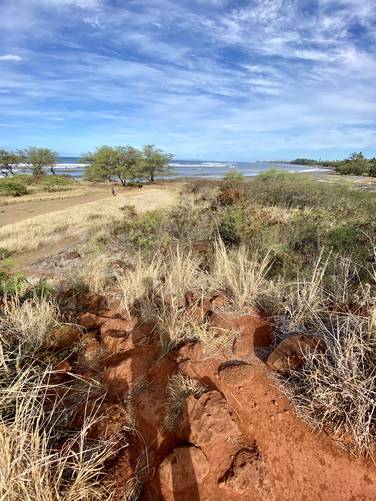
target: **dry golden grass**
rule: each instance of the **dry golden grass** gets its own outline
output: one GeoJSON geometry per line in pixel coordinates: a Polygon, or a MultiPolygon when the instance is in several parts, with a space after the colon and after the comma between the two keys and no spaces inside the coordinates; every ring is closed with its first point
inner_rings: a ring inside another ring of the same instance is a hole
{"type": "Polygon", "coordinates": [[[199,307],[201,301],[210,293],[211,279],[210,274],[201,267],[200,259],[189,251],[182,251],[178,246],[166,255],[157,254],[151,261],[146,261],[140,254],[135,260],[127,271],[118,276],[116,289],[124,309],[130,314],[134,312],[140,315],[143,320],[152,320],[156,322],[156,332],[158,332],[162,355],[166,354],[172,349],[187,341],[201,341],[206,356],[212,356],[232,343],[238,332],[219,334],[217,330],[211,329],[204,319],[200,319],[194,306],[199,307]],[[188,293],[193,297],[194,304],[192,309],[186,305],[186,297],[188,293]]]}
{"type": "Polygon", "coordinates": [[[146,262],[140,254],[134,258],[131,268],[125,272],[118,275],[117,280],[121,303],[125,311],[126,311],[130,314],[135,304],[140,301],[146,302],[152,299],[151,294],[156,289],[159,282],[162,264],[161,256],[155,256],[150,262],[146,262]]]}
{"type": "Polygon", "coordinates": [[[306,420],[317,430],[331,430],[336,438],[342,440],[353,452],[368,454],[374,457],[374,451],[376,436],[376,372],[375,368],[376,332],[373,318],[368,319],[348,314],[343,316],[333,315],[325,320],[318,318],[315,331],[327,342],[327,352],[308,351],[304,353],[304,366],[299,370],[293,372],[283,385],[284,390],[291,400],[298,416],[306,420]]]}
{"type": "Polygon", "coordinates": [[[47,245],[55,244],[64,240],[79,239],[86,240],[96,236],[104,235],[113,223],[120,220],[123,216],[121,209],[127,202],[133,204],[137,211],[145,211],[173,205],[177,199],[176,188],[147,187],[142,190],[135,190],[123,195],[109,198],[76,206],[48,214],[38,216],[16,223],[6,225],[0,228],[0,236],[1,246],[11,252],[16,253],[38,249],[47,245]]]}
{"type": "MultiPolygon", "coordinates": [[[[6,302],[0,318],[0,449],[0,499],[12,501],[74,501],[78,500],[87,501],[106,499],[111,499],[111,491],[102,478],[105,464],[119,447],[116,437],[108,440],[89,440],[88,434],[99,418],[94,412],[84,417],[84,422],[79,432],[75,433],[71,431],[63,446],[61,442],[62,432],[75,409],[62,404],[61,399],[70,388],[59,385],[59,391],[56,391],[57,383],[53,383],[55,372],[49,363],[40,361],[40,350],[51,329],[55,327],[60,313],[54,304],[45,300],[32,299],[22,302],[16,298],[6,302]]],[[[78,387],[76,396],[82,402],[89,401],[91,386],[81,381],[78,387]]]]}
{"type": "Polygon", "coordinates": [[[26,344],[32,346],[34,350],[38,349],[43,344],[52,328],[58,324],[59,313],[54,303],[46,300],[41,301],[32,299],[21,302],[17,296],[10,299],[5,299],[0,320],[0,339],[3,343],[12,340],[17,339],[20,344],[26,344]]]}
{"type": "Polygon", "coordinates": [[[28,202],[54,200],[67,199],[73,197],[77,197],[97,192],[103,191],[104,186],[108,189],[108,186],[99,184],[95,185],[91,183],[80,182],[77,186],[68,186],[65,190],[54,192],[47,192],[40,189],[35,189],[32,193],[18,197],[0,196],[0,206],[6,206],[25,203],[28,202]]]}
{"type": "Polygon", "coordinates": [[[172,376],[169,380],[167,386],[167,401],[165,423],[168,430],[173,431],[177,421],[186,403],[186,399],[191,395],[198,399],[206,390],[206,387],[197,380],[190,378],[179,373],[172,376]]]}
{"type": "Polygon", "coordinates": [[[244,246],[232,251],[227,249],[222,241],[218,241],[215,248],[214,261],[211,274],[211,285],[214,290],[225,290],[232,303],[234,309],[241,310],[248,305],[257,305],[258,299],[267,293],[269,286],[266,276],[270,266],[270,259],[267,253],[261,260],[258,256],[251,256],[244,246]]]}

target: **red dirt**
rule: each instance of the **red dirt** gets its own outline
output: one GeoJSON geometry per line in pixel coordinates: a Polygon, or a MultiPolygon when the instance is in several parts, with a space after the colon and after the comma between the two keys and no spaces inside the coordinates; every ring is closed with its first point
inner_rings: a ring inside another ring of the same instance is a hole
{"type": "Polygon", "coordinates": [[[102,310],[96,319],[86,314],[80,317],[92,330],[90,334],[82,334],[89,342],[91,360],[95,360],[95,352],[101,360],[89,374],[108,385],[108,394],[101,408],[103,419],[97,431],[98,436],[107,437],[113,433],[123,433],[129,447],[120,451],[116,460],[109,468],[109,480],[114,482],[115,499],[124,499],[125,492],[133,486],[142,500],[209,501],[229,500],[284,501],[366,501],[376,499],[376,468],[370,460],[354,457],[339,448],[329,436],[313,432],[292,410],[289,402],[270,377],[271,371],[265,362],[271,341],[271,325],[254,312],[243,316],[211,311],[227,303],[221,298],[210,309],[206,301],[201,309],[215,328],[227,332],[235,328],[241,332],[231,349],[223,350],[208,359],[199,343],[188,343],[162,359],[155,340],[154,325],[141,326],[127,318],[114,321],[102,310]],[[165,424],[166,404],[166,387],[169,377],[178,372],[199,380],[207,389],[198,399],[191,395],[186,400],[174,432],[168,431],[165,424]],[[129,415],[136,428],[133,433],[129,431],[129,415]]]}

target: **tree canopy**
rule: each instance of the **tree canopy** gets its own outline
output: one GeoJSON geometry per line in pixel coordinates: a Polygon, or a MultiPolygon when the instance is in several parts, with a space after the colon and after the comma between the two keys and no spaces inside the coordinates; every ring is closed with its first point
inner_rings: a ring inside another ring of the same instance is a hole
{"type": "Polygon", "coordinates": [[[30,147],[21,152],[21,156],[26,163],[30,165],[33,175],[36,176],[44,175],[45,173],[44,168],[49,168],[52,174],[56,174],[54,168],[55,168],[57,157],[57,153],[53,150],[46,148],[30,147]]]}
{"type": "Polygon", "coordinates": [[[171,154],[167,153],[153,145],[145,145],[143,149],[143,153],[144,169],[147,174],[150,181],[154,182],[156,174],[163,174],[167,175],[171,173],[171,168],[169,163],[172,158],[171,154]]]}
{"type": "Polygon", "coordinates": [[[127,181],[142,177],[142,155],[140,151],[131,146],[118,146],[114,147],[108,146],[103,146],[83,156],[82,161],[88,164],[86,171],[86,176],[88,179],[99,180],[117,178],[124,187],[127,181]]]}
{"type": "Polygon", "coordinates": [[[7,177],[7,176],[15,174],[14,173],[14,168],[20,161],[20,156],[16,153],[4,149],[0,149],[0,174],[7,177]]]}
{"type": "Polygon", "coordinates": [[[373,159],[369,160],[364,156],[362,152],[354,152],[343,162],[339,163],[336,167],[336,171],[341,174],[366,175],[375,176],[376,174],[373,159]]]}
{"type": "Polygon", "coordinates": [[[141,151],[134,147],[130,146],[104,146],[97,148],[94,152],[90,152],[82,157],[82,161],[88,164],[86,171],[86,177],[90,180],[110,180],[114,178],[118,179],[124,187],[128,181],[147,178],[151,181],[154,181],[156,175],[162,173],[168,173],[169,169],[169,160],[173,157],[152,145],[147,145],[141,151]]]}

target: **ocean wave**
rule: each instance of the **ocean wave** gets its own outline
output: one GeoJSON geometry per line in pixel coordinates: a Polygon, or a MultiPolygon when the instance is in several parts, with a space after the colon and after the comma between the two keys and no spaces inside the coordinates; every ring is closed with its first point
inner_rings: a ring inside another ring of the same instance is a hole
{"type": "Polygon", "coordinates": [[[61,164],[57,164],[56,163],[55,168],[66,169],[72,169],[83,168],[87,166],[87,164],[82,163],[78,163],[70,164],[65,163],[61,164]]]}

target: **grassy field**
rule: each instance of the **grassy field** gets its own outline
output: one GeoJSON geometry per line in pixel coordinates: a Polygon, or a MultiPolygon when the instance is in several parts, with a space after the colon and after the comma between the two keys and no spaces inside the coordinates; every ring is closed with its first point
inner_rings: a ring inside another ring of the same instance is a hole
{"type": "MultiPolygon", "coordinates": [[[[141,190],[136,188],[124,189],[119,188],[116,198],[112,196],[107,189],[105,193],[99,192],[105,199],[98,196],[99,200],[87,203],[78,203],[70,208],[68,196],[62,203],[58,201],[53,204],[54,210],[48,213],[29,217],[25,213],[25,219],[11,224],[6,224],[0,227],[0,236],[1,246],[13,254],[28,251],[36,250],[62,241],[75,239],[80,240],[95,237],[106,234],[110,226],[123,218],[122,206],[133,205],[137,210],[144,211],[169,206],[175,202],[179,186],[175,185],[167,186],[145,187],[141,190]]],[[[36,212],[43,211],[43,204],[38,203],[37,207],[34,206],[36,212]]],[[[11,211],[8,218],[12,218],[11,211]]]]}

